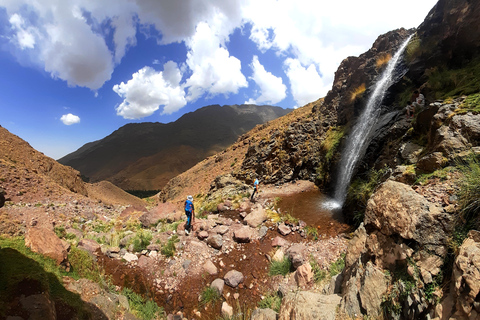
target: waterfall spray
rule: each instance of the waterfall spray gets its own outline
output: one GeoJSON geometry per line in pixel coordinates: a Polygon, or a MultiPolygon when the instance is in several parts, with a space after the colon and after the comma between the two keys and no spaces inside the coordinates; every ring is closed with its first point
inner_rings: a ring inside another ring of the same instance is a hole
{"type": "Polygon", "coordinates": [[[370,140],[370,136],[371,130],[374,126],[378,117],[379,111],[379,107],[388,89],[394,83],[393,74],[398,62],[412,36],[412,34],[401,46],[394,56],[389,62],[380,79],[376,84],[374,90],[370,96],[364,109],[347,140],[346,147],[343,152],[340,164],[338,177],[335,189],[334,200],[325,205],[333,209],[342,207],[346,197],[348,187],[355,168],[359,160],[363,157],[370,140]]]}

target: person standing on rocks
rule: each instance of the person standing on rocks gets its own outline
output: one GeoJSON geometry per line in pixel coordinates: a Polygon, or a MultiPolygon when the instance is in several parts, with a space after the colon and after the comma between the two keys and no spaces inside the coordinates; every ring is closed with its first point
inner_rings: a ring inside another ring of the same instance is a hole
{"type": "Polygon", "coordinates": [[[189,234],[192,224],[194,220],[194,209],[193,198],[190,194],[185,202],[185,203],[184,207],[186,216],[187,216],[187,222],[185,227],[185,231],[187,235],[189,234]]]}
{"type": "Polygon", "coordinates": [[[257,178],[256,178],[254,182],[254,190],[251,196],[251,199],[249,200],[253,201],[255,193],[259,192],[258,191],[258,188],[259,182],[257,178]]]}

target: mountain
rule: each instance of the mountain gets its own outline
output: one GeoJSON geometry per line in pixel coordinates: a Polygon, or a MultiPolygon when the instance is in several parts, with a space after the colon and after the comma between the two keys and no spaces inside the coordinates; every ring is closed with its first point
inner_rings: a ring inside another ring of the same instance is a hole
{"type": "Polygon", "coordinates": [[[211,105],[186,114],[174,122],[166,124],[158,123],[149,123],[127,124],[103,139],[86,144],[76,151],[58,160],[62,164],[70,166],[80,171],[82,175],[88,177],[92,182],[107,180],[124,189],[150,190],[155,189],[161,189],[170,179],[191,167],[208,156],[212,155],[224,149],[230,145],[242,134],[256,126],[287,114],[292,109],[284,109],[279,107],[248,105],[237,105],[227,106],[211,105]]]}

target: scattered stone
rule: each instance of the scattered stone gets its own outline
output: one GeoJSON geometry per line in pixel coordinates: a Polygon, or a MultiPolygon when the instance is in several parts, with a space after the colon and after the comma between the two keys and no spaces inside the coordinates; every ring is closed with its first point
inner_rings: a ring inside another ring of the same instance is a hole
{"type": "Polygon", "coordinates": [[[279,246],[282,247],[287,246],[289,243],[289,241],[285,239],[278,236],[277,237],[276,236],[272,242],[272,246],[275,247],[279,246]]]}
{"type": "Polygon", "coordinates": [[[230,270],[224,277],[225,283],[231,287],[235,288],[244,281],[244,277],[242,273],[238,271],[234,270],[230,270]]]}
{"type": "Polygon", "coordinates": [[[237,242],[242,243],[246,243],[250,242],[252,234],[251,230],[248,226],[244,226],[240,228],[235,230],[233,234],[233,239],[237,242]]]}
{"type": "Polygon", "coordinates": [[[229,228],[228,226],[224,225],[219,225],[215,227],[212,231],[221,235],[223,235],[228,232],[229,228]]]}
{"type": "Polygon", "coordinates": [[[285,236],[291,233],[291,228],[287,226],[283,223],[278,226],[278,231],[281,235],[285,236]]]}
{"type": "Polygon", "coordinates": [[[262,239],[266,236],[268,229],[268,227],[264,226],[262,226],[259,230],[258,235],[260,239],[262,239]]]}
{"type": "Polygon", "coordinates": [[[129,252],[128,252],[123,256],[123,260],[124,259],[128,262],[137,261],[138,259],[138,257],[136,255],[129,252]]]}
{"type": "Polygon", "coordinates": [[[200,231],[197,236],[199,238],[197,239],[203,240],[207,238],[208,238],[209,235],[207,231],[200,231]]]}
{"type": "Polygon", "coordinates": [[[335,320],[337,308],[342,298],[338,295],[324,295],[317,293],[305,291],[301,291],[299,292],[289,292],[282,301],[282,306],[277,320],[288,320],[292,319],[303,320],[317,319],[326,320],[335,320]]]}
{"type": "Polygon", "coordinates": [[[306,286],[312,282],[313,278],[313,272],[310,263],[306,263],[300,266],[299,266],[295,272],[295,280],[298,286],[302,288],[306,286]]]}
{"type": "Polygon", "coordinates": [[[282,249],[280,248],[278,248],[274,255],[271,259],[271,260],[276,261],[283,261],[285,255],[282,249]]]}
{"type": "Polygon", "coordinates": [[[222,295],[224,287],[225,281],[223,279],[217,278],[210,284],[210,287],[216,289],[220,296],[221,295],[222,295]]]}
{"type": "Polygon", "coordinates": [[[270,309],[257,309],[255,310],[254,310],[250,319],[251,320],[276,320],[277,318],[277,314],[274,310],[270,309]]]}
{"type": "Polygon", "coordinates": [[[156,244],[150,244],[147,246],[147,250],[152,251],[160,251],[161,248],[160,245],[156,244]]]}
{"type": "Polygon", "coordinates": [[[91,253],[91,254],[95,254],[100,247],[100,246],[95,240],[91,239],[83,239],[78,243],[78,247],[83,249],[91,253]]]}
{"type": "Polygon", "coordinates": [[[233,317],[233,307],[231,307],[225,300],[222,304],[221,312],[223,316],[233,317]]]}
{"type": "Polygon", "coordinates": [[[188,259],[186,260],[182,263],[182,268],[186,270],[187,270],[190,265],[192,261],[188,259]]]}
{"type": "Polygon", "coordinates": [[[207,239],[207,244],[216,249],[221,249],[223,244],[223,240],[221,235],[216,234],[214,235],[210,235],[207,239]]]}
{"type": "Polygon", "coordinates": [[[293,266],[295,270],[296,269],[302,265],[305,261],[304,256],[305,250],[305,246],[302,244],[294,244],[286,251],[287,255],[291,261],[293,266]]]}
{"type": "Polygon", "coordinates": [[[259,206],[253,210],[245,218],[245,220],[250,227],[255,228],[257,227],[264,222],[268,218],[266,213],[263,207],[259,206]]]}
{"type": "Polygon", "coordinates": [[[211,260],[208,260],[204,263],[203,268],[208,274],[213,275],[217,274],[218,273],[218,269],[217,268],[213,263],[211,260]]]}

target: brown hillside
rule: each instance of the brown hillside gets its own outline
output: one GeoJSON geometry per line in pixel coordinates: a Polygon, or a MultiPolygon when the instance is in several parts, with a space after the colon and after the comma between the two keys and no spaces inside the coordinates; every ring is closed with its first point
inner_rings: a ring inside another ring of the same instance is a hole
{"type": "Polygon", "coordinates": [[[201,194],[206,194],[210,188],[211,183],[217,176],[238,171],[241,169],[243,163],[248,150],[251,145],[259,141],[265,140],[269,140],[272,134],[277,131],[285,131],[290,124],[301,121],[310,115],[313,107],[322,103],[323,98],[295,110],[284,116],[261,125],[257,125],[254,129],[239,137],[237,141],[231,146],[215,155],[203,160],[190,169],[170,180],[162,190],[159,195],[160,201],[169,201],[177,203],[182,203],[188,194],[196,195],[201,194]]]}

